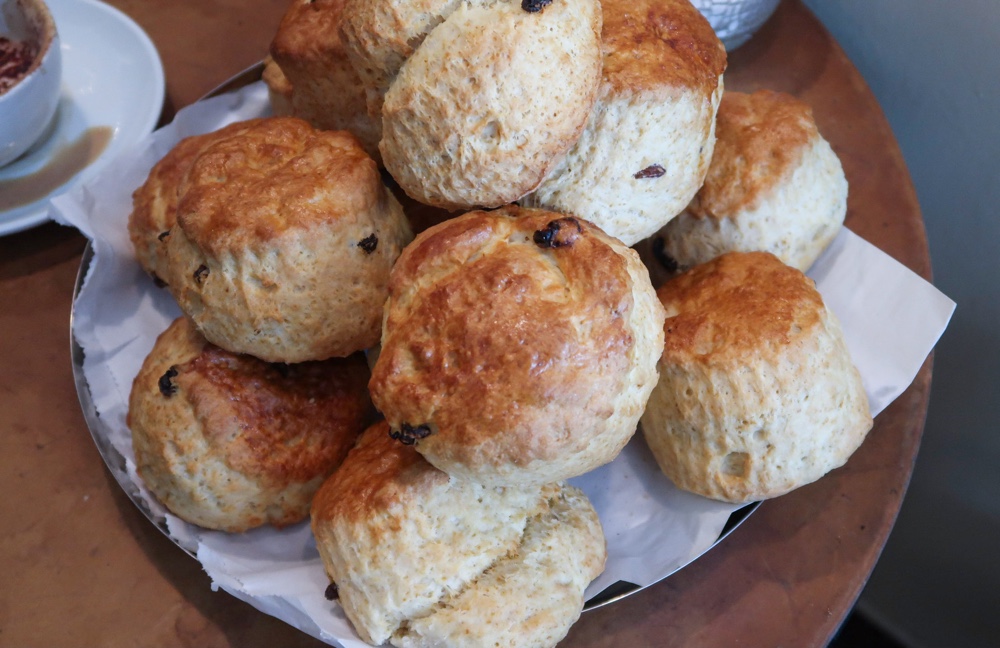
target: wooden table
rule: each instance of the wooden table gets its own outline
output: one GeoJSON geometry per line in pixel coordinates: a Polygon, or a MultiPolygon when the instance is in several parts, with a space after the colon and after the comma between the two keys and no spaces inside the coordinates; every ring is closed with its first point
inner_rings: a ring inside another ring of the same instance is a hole
{"type": "MultiPolygon", "coordinates": [[[[319,642],[221,592],[212,592],[200,566],[157,531],[133,505],[106,470],[83,421],[72,379],[68,326],[73,286],[85,240],[73,230],[50,224],[0,239],[0,518],[0,646],[317,646],[319,642]]],[[[669,579],[615,604],[584,614],[563,645],[571,646],[813,646],[827,643],[859,595],[893,525],[914,464],[926,412],[931,372],[928,361],[912,386],[879,417],[867,441],[846,465],[816,483],[765,504],[717,548],[669,579]]],[[[872,94],[838,46],[798,0],[786,1],[763,31],[731,57],[725,86],[743,90],[764,87],[792,92],[813,104],[819,126],[842,160],[850,183],[848,226],[925,278],[931,276],[928,249],[918,204],[896,142],[872,94]]],[[[111,2],[133,17],[155,40],[167,69],[166,117],[264,56],[287,0],[115,0],[111,2]]]]}

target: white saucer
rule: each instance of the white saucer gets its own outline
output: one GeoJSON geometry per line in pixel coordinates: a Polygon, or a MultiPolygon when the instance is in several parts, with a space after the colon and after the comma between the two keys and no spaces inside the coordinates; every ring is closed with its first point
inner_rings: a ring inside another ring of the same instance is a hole
{"type": "Polygon", "coordinates": [[[165,90],[162,64],[154,45],[144,31],[122,12],[97,0],[47,0],[62,40],[63,70],[62,94],[54,120],[43,139],[18,160],[0,169],[0,235],[16,232],[39,224],[48,219],[49,199],[94,176],[108,161],[152,132],[161,114],[165,90]],[[94,157],[89,163],[69,166],[79,169],[59,178],[39,183],[39,175],[59,162],[71,157],[94,157]],[[24,192],[29,185],[50,187],[38,191],[45,194],[17,206],[4,207],[2,202],[11,201],[14,192],[24,192]],[[87,141],[94,147],[90,156],[84,155],[87,141]]]}

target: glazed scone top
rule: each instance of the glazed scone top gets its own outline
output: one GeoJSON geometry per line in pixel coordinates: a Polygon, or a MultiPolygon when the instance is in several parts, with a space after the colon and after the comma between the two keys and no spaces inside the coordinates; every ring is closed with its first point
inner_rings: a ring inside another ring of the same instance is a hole
{"type": "MultiPolygon", "coordinates": [[[[541,407],[546,399],[585,397],[577,406],[587,406],[585,394],[574,394],[579,372],[594,372],[596,381],[614,379],[604,389],[614,389],[619,373],[625,369],[632,337],[623,319],[606,316],[630,310],[632,301],[623,261],[603,242],[595,239],[591,225],[583,235],[581,221],[565,217],[554,239],[575,248],[571,254],[537,253],[532,237],[559,217],[552,212],[539,211],[537,217],[521,220],[498,218],[491,212],[477,212],[432,228],[436,235],[419,239],[400,258],[390,278],[391,308],[387,310],[386,331],[400,331],[407,343],[394,356],[393,337],[383,338],[384,370],[372,378],[375,383],[395,383],[413,397],[405,401],[417,409],[401,412],[393,423],[420,425],[431,411],[439,424],[463,436],[493,438],[497,430],[506,430],[505,438],[524,425],[521,411],[529,406],[541,407]],[[477,403],[476,408],[441,408],[437,404],[446,393],[453,403],[477,403]],[[419,337],[408,331],[407,318],[423,323],[419,337]],[[397,382],[419,371],[419,381],[403,386],[397,382]],[[495,296],[487,308],[481,302],[485,293],[495,296]],[[585,327],[591,346],[579,345],[585,327]],[[534,305],[529,313],[523,306],[526,302],[534,305]],[[585,287],[591,288],[586,296],[578,293],[585,287]],[[521,408],[510,408],[511,401],[521,404],[521,408]],[[450,315],[459,311],[466,315],[460,318],[450,315]],[[486,421],[476,414],[487,413],[486,421]]],[[[539,438],[531,454],[546,458],[559,450],[539,438]]]]}
{"type": "Polygon", "coordinates": [[[717,140],[714,155],[704,185],[689,207],[689,212],[698,217],[718,217],[754,208],[771,189],[785,180],[799,163],[809,144],[820,137],[810,105],[790,95],[762,89],[750,95],[736,92],[725,92],[718,113],[716,129],[717,140]]]}
{"type": "Polygon", "coordinates": [[[705,364],[744,362],[751,364],[762,349],[778,349],[792,344],[819,324],[825,309],[822,299],[812,282],[799,271],[784,264],[767,252],[725,254],[710,264],[701,265],[661,286],[657,293],[666,310],[664,360],[694,357],[705,364]]]}
{"type": "Polygon", "coordinates": [[[182,393],[193,409],[211,446],[217,450],[232,469],[271,483],[305,482],[315,478],[336,458],[343,457],[354,440],[350,435],[312,434],[310,430],[358,429],[368,414],[368,405],[363,390],[368,371],[362,356],[319,362],[298,363],[293,365],[268,364],[246,355],[233,354],[207,343],[188,326],[188,334],[201,340],[204,345],[199,355],[169,369],[173,376],[160,379],[159,386],[164,398],[179,397],[169,392],[175,389],[182,393]]]}
{"type": "Polygon", "coordinates": [[[367,210],[386,197],[376,164],[364,152],[353,136],[343,131],[319,131],[298,118],[280,117],[252,121],[239,136],[215,141],[203,151],[190,169],[178,209],[178,219],[188,239],[210,254],[220,256],[227,251],[248,248],[257,243],[265,243],[293,229],[304,230],[367,210]]]}
{"type": "Polygon", "coordinates": [[[133,192],[133,208],[128,221],[129,233],[139,261],[145,270],[163,280],[166,266],[164,237],[175,224],[181,188],[192,165],[202,151],[214,141],[237,135],[248,127],[247,122],[236,122],[213,132],[188,137],[181,140],[162,158],[153,166],[144,183],[133,192]]]}
{"type": "Polygon", "coordinates": [[[396,431],[416,435],[418,448],[437,467],[499,482],[563,479],[609,461],[633,433],[636,420],[655,379],[655,356],[659,355],[662,312],[638,260],[630,250],[585,221],[552,212],[510,207],[491,212],[472,212],[429,229],[405,250],[392,271],[381,349],[370,386],[374,402],[396,431]]]}
{"type": "MultiPolygon", "coordinates": [[[[325,486],[325,490],[340,493],[350,493],[350,497],[318,497],[313,501],[312,516],[314,520],[342,520],[350,523],[363,524],[373,519],[372,511],[395,511],[399,506],[426,500],[437,490],[446,488],[450,478],[444,473],[430,466],[422,456],[411,448],[394,442],[390,438],[388,425],[382,420],[372,425],[355,446],[347,469],[340,472],[335,481],[325,486]]],[[[376,539],[386,531],[373,524],[372,530],[376,539]]]]}
{"type": "Polygon", "coordinates": [[[602,0],[603,22],[604,84],[609,85],[613,92],[631,91],[701,91],[707,97],[714,92],[727,65],[726,51],[708,22],[688,0],[602,0]]]}

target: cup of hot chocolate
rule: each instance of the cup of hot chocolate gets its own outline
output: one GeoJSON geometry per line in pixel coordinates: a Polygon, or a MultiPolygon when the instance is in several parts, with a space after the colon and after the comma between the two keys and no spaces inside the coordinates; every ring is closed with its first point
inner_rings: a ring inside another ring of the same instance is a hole
{"type": "Polygon", "coordinates": [[[39,139],[54,116],[59,101],[62,69],[60,42],[53,17],[42,0],[0,0],[0,166],[10,163],[23,154],[39,139]]]}

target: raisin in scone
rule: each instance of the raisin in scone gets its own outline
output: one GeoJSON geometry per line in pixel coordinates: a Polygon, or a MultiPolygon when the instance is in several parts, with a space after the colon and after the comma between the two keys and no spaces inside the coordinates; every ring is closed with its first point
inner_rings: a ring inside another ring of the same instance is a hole
{"type": "Polygon", "coordinates": [[[183,310],[210,342],[233,352],[247,353],[270,362],[297,362],[347,356],[378,343],[390,267],[413,235],[399,204],[382,181],[377,166],[352,134],[342,131],[319,131],[298,118],[274,117],[256,121],[248,128],[213,142],[200,153],[189,169],[178,203],[176,225],[166,237],[169,288],[183,310]]]}

